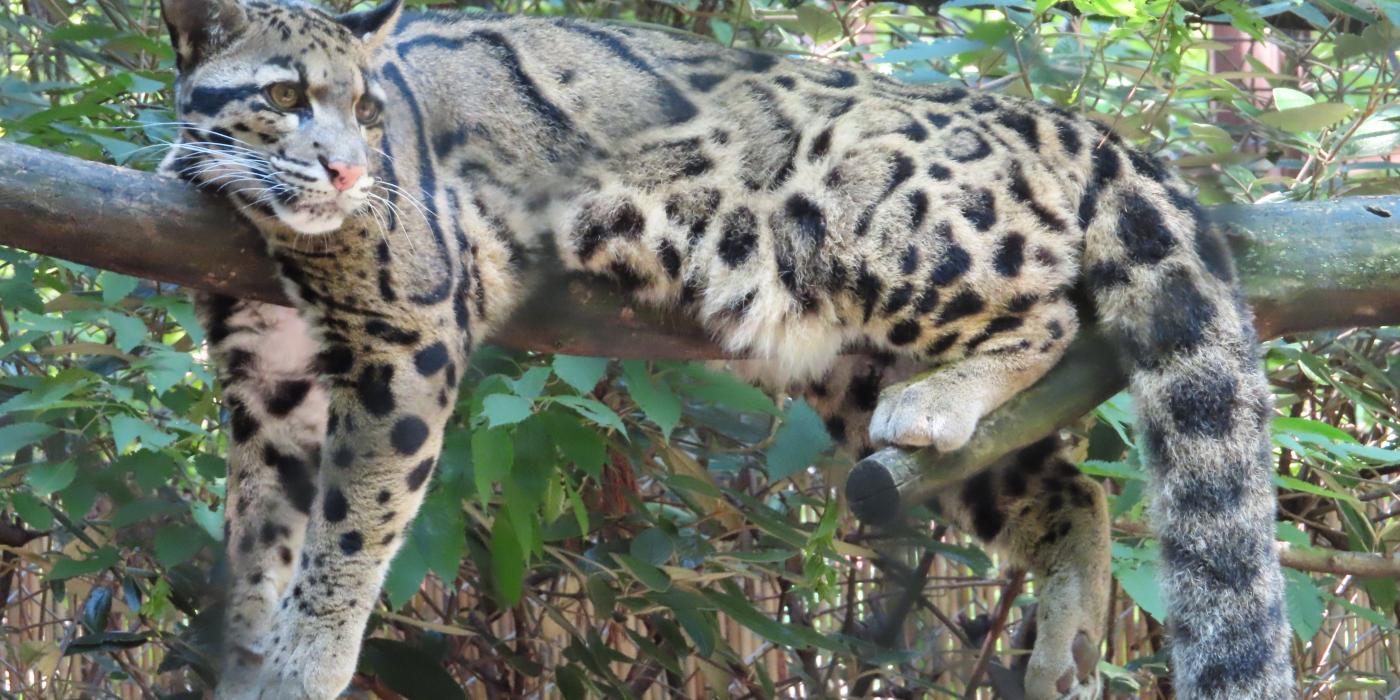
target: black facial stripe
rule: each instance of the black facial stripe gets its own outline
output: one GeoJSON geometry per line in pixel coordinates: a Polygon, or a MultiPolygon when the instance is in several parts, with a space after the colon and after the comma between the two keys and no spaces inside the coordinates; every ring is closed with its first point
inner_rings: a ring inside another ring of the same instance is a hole
{"type": "Polygon", "coordinates": [[[203,86],[193,88],[183,106],[185,113],[215,115],[232,102],[248,99],[262,93],[262,86],[248,84],[230,87],[211,87],[203,86]]]}

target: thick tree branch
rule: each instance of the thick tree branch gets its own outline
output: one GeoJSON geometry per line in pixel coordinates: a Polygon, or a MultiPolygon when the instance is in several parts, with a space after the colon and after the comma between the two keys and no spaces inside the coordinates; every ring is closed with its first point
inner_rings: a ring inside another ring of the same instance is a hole
{"type": "MultiPolygon", "coordinates": [[[[75,159],[20,145],[0,143],[0,243],[143,277],[247,298],[286,303],[258,236],[221,201],[155,175],[75,159]]],[[[1227,231],[1247,293],[1264,337],[1317,329],[1400,323],[1400,197],[1214,208],[1211,215],[1227,231]]],[[[986,418],[971,444],[951,455],[883,450],[857,467],[847,485],[852,508],[860,517],[881,519],[974,472],[1004,454],[1074,420],[1120,389],[1126,383],[1107,344],[1088,332],[1045,379],[986,418]]],[[[673,358],[721,357],[720,351],[697,326],[679,316],[632,306],[612,283],[566,273],[543,264],[532,271],[535,292],[492,341],[523,349],[620,357],[673,358]]]]}

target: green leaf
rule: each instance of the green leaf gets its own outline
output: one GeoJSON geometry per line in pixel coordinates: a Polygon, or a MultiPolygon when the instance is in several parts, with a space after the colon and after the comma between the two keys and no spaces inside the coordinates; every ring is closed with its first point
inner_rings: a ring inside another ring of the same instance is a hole
{"type": "Polygon", "coordinates": [[[681,403],[669,387],[662,383],[657,383],[647,370],[646,363],[634,360],[622,362],[629,395],[638,405],[646,416],[660,427],[664,438],[669,439],[670,433],[679,421],[681,413],[681,403]]]}
{"type": "Polygon", "coordinates": [[[81,616],[82,625],[92,634],[100,634],[106,630],[111,608],[112,596],[111,589],[104,586],[97,586],[91,590],[87,599],[84,603],[81,616]]]}
{"type": "Polygon", "coordinates": [[[110,271],[104,271],[98,275],[98,283],[101,288],[104,303],[111,305],[123,300],[136,289],[138,282],[137,278],[110,271]]]}
{"type": "Polygon", "coordinates": [[[502,429],[478,429],[472,433],[471,449],[474,477],[478,496],[483,504],[488,503],[495,490],[494,486],[508,475],[513,465],[514,457],[514,447],[511,433],[502,429]]]}
{"type": "Polygon", "coordinates": [[[638,560],[653,565],[659,565],[665,563],[673,553],[675,548],[669,536],[659,528],[653,527],[640,532],[632,541],[629,548],[630,556],[638,560]]]}
{"type": "Polygon", "coordinates": [[[224,458],[209,454],[197,454],[192,458],[195,469],[198,474],[208,480],[214,480],[225,478],[227,474],[227,464],[224,458]]]}
{"type": "Polygon", "coordinates": [[[115,509],[111,516],[110,521],[111,527],[124,528],[159,515],[167,515],[179,512],[181,508],[177,502],[156,498],[143,498],[123,504],[115,509]]]}
{"type": "Polygon", "coordinates": [[[164,525],[157,531],[154,540],[154,547],[157,560],[167,568],[176,566],[190,559],[207,543],[208,539],[201,529],[180,525],[164,525]]]}
{"type": "Polygon", "coordinates": [[[591,393],[607,370],[608,360],[604,358],[572,356],[568,355],[556,355],[553,360],[553,369],[555,374],[581,394],[591,393]]]}
{"type": "Polygon", "coordinates": [[[523,577],[525,566],[525,555],[508,515],[504,513],[498,513],[492,527],[490,546],[491,558],[491,579],[496,596],[504,607],[513,607],[520,601],[523,589],[523,577]]]}
{"type": "Polygon", "coordinates": [[[611,556],[641,583],[649,589],[658,592],[665,592],[671,588],[671,579],[665,572],[652,565],[628,555],[614,552],[611,556]]]}
{"type": "Polygon", "coordinates": [[[165,432],[160,428],[145,420],[126,415],[114,415],[109,418],[114,442],[118,453],[123,452],[138,439],[144,447],[156,449],[168,446],[175,441],[175,436],[165,432]]]}
{"type": "Polygon", "coordinates": [[[697,363],[690,363],[682,366],[682,373],[689,381],[678,389],[683,394],[692,398],[730,408],[737,411],[761,413],[775,416],[782,415],[770,396],[759,388],[728,373],[712,371],[697,363]]]}
{"type": "Polygon", "coordinates": [[[724,590],[707,590],[703,593],[721,611],[731,618],[759,635],[781,647],[787,647],[794,650],[811,647],[835,651],[839,648],[825,637],[810,628],[784,624],[775,620],[768,614],[760,611],[754,607],[754,602],[746,596],[731,582],[725,582],[724,590]]]}
{"type": "Polygon", "coordinates": [[[1155,548],[1140,548],[1131,550],[1129,556],[1119,556],[1123,549],[1128,549],[1114,544],[1113,574],[1130,597],[1143,609],[1159,621],[1166,620],[1167,609],[1159,585],[1157,556],[1155,548]]]}
{"type": "Polygon", "coordinates": [[[74,640],[64,647],[63,656],[79,654],[105,653],[140,647],[149,641],[148,635],[142,633],[110,631],[101,634],[85,635],[74,640]]]}
{"type": "Polygon", "coordinates": [[[1306,642],[1315,636],[1321,624],[1325,610],[1322,596],[1314,582],[1306,574],[1290,569],[1285,569],[1285,591],[1288,616],[1294,631],[1302,642],[1306,642]]]}
{"type": "Polygon", "coordinates": [[[392,562],[383,588],[389,599],[390,609],[397,610],[402,608],[419,590],[429,568],[428,564],[419,548],[412,543],[413,535],[410,531],[410,542],[400,549],[392,562]]]}
{"type": "Polygon", "coordinates": [[[531,415],[533,402],[529,399],[518,396],[503,394],[493,394],[485,398],[483,404],[483,413],[488,421],[488,427],[492,428],[518,423],[531,415]]]}
{"type": "Polygon", "coordinates": [[[613,410],[601,402],[591,399],[574,396],[555,396],[553,400],[576,411],[581,415],[599,425],[615,429],[625,436],[627,431],[621,420],[613,410]]]}
{"type": "Polygon", "coordinates": [[[840,36],[843,32],[842,22],[829,11],[812,4],[802,3],[794,9],[798,19],[798,24],[802,31],[818,43],[824,43],[840,36]]]}
{"type": "Polygon", "coordinates": [[[892,49],[873,61],[875,63],[896,63],[937,60],[960,54],[981,50],[988,47],[984,42],[962,37],[950,36],[892,49]]]}
{"type": "Polygon", "coordinates": [[[993,563],[986,553],[980,548],[975,546],[963,546],[940,542],[929,542],[929,548],[937,552],[946,558],[968,567],[978,576],[985,576],[993,570],[993,563]]]}
{"type": "Polygon", "coordinates": [[[766,468],[770,478],[776,481],[787,477],[810,466],[817,458],[831,447],[832,441],[821,419],[805,401],[794,401],[785,414],[784,421],[766,455],[766,468]]]}
{"type": "Polygon", "coordinates": [[[77,473],[77,465],[69,460],[55,464],[48,463],[32,465],[26,474],[26,481],[37,496],[47,496],[65,488],[73,482],[77,473]]]}
{"type": "Polygon", "coordinates": [[[43,531],[50,529],[55,521],[52,513],[42,500],[25,491],[16,491],[11,494],[11,504],[21,520],[33,529],[43,531]]]}
{"type": "Polygon", "coordinates": [[[411,536],[405,546],[418,548],[424,560],[432,571],[443,581],[450,582],[457,578],[458,570],[466,551],[466,520],[459,500],[449,493],[436,492],[429,495],[412,526],[411,536]]]}
{"type": "Polygon", "coordinates": [[[555,411],[547,411],[539,416],[551,438],[567,460],[573,463],[581,470],[596,480],[600,478],[602,467],[607,458],[607,452],[604,440],[597,432],[582,424],[577,417],[555,411]]]}
{"type": "Polygon", "coordinates": [[[424,650],[404,641],[372,637],[364,642],[359,663],[362,671],[375,677],[392,691],[410,700],[465,700],[467,696],[459,684],[445,669],[440,659],[424,650]]]}
{"type": "Polygon", "coordinates": [[[150,491],[170,482],[175,473],[177,466],[173,459],[165,453],[148,450],[139,450],[123,456],[113,464],[114,468],[129,470],[137,483],[144,489],[150,491]]]}
{"type": "Polygon", "coordinates": [[[225,519],[223,511],[216,511],[207,504],[201,501],[192,501],[189,509],[191,517],[214,542],[223,542],[223,532],[222,527],[225,519]]]}
{"type": "Polygon", "coordinates": [[[1316,100],[1311,96],[1298,90],[1284,87],[1277,87],[1272,90],[1276,109],[1281,111],[1309,106],[1315,104],[1316,100]]]}
{"type": "Polygon", "coordinates": [[[148,329],[144,321],[139,318],[114,312],[107,315],[107,322],[115,332],[115,347],[122,352],[130,352],[146,338],[148,329]]]}
{"type": "Polygon", "coordinates": [[[0,455],[8,456],[55,433],[56,429],[50,425],[34,422],[18,422],[0,427],[0,455]]]}
{"type": "Polygon", "coordinates": [[[532,400],[540,395],[550,375],[549,367],[531,367],[519,378],[511,382],[516,394],[523,398],[532,400]]]}
{"type": "Polygon", "coordinates": [[[117,548],[110,546],[104,546],[92,553],[84,559],[80,560],[63,557],[56,561],[48,573],[47,581],[57,581],[80,576],[90,575],[116,564],[119,558],[117,548]]]}
{"type": "Polygon", "coordinates": [[[1265,125],[1295,133],[1313,132],[1332,126],[1351,116],[1355,109],[1349,105],[1338,103],[1319,103],[1307,106],[1261,114],[1256,118],[1265,125]]]}

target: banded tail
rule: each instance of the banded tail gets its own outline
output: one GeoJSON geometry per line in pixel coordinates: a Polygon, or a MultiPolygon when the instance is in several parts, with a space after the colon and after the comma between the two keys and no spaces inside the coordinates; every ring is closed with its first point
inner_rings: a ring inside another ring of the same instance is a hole
{"type": "Polygon", "coordinates": [[[1195,700],[1273,700],[1295,697],[1281,569],[1274,546],[1276,497],[1272,484],[1269,433],[1273,405],[1260,363],[1252,317],[1239,290],[1225,243],[1178,180],[1160,171],[1152,178],[1116,178],[1121,151],[1107,146],[1096,150],[1094,171],[1081,212],[1086,235],[1083,271],[1103,325],[1114,339],[1129,370],[1142,441],[1155,488],[1151,517],[1162,547],[1163,587],[1169,604],[1174,685],[1179,697],[1195,700]]]}

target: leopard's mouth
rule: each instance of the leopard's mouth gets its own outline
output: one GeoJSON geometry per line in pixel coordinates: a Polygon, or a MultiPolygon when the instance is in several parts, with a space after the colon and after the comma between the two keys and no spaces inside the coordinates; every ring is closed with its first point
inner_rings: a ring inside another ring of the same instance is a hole
{"type": "Polygon", "coordinates": [[[367,206],[369,182],[343,192],[329,192],[311,188],[283,185],[272,188],[277,192],[270,203],[273,212],[281,222],[301,234],[317,235],[330,233],[340,228],[346,219],[365,211],[367,206]]]}
{"type": "Polygon", "coordinates": [[[348,212],[334,199],[315,201],[297,201],[286,203],[279,198],[271,203],[271,207],[278,220],[298,233],[313,235],[328,234],[340,228],[349,214],[354,213],[354,209],[348,212]]]}

